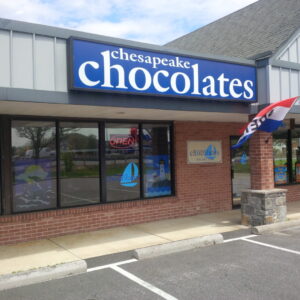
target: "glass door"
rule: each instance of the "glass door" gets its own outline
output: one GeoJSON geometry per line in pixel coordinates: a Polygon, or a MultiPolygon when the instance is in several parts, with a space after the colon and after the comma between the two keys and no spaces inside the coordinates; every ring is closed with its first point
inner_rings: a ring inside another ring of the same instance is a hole
{"type": "MultiPolygon", "coordinates": [[[[233,208],[239,207],[241,202],[241,191],[245,189],[249,189],[251,185],[250,178],[250,174],[249,151],[249,146],[247,141],[242,146],[236,149],[231,149],[231,167],[232,189],[232,198],[233,208]]],[[[230,142],[231,146],[236,144],[239,138],[240,137],[231,137],[230,142]]]]}

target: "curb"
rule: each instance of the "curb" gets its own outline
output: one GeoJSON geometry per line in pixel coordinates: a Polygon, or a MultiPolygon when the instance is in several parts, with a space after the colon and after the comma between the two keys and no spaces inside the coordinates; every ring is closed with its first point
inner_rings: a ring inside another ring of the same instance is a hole
{"type": "Polygon", "coordinates": [[[193,249],[223,243],[223,236],[220,234],[209,235],[200,237],[177,241],[159,245],[142,248],[137,249],[133,251],[133,254],[136,259],[140,260],[159,256],[193,249]]]}
{"type": "Polygon", "coordinates": [[[300,226],[300,220],[294,220],[290,221],[280,222],[277,223],[265,225],[258,226],[252,227],[251,232],[251,233],[255,234],[260,235],[267,233],[270,233],[275,231],[280,230],[286,229],[291,227],[300,226]]]}
{"type": "Polygon", "coordinates": [[[39,283],[55,279],[59,279],[67,276],[80,274],[87,272],[87,263],[83,260],[80,260],[67,263],[63,263],[55,266],[38,268],[38,269],[21,272],[10,274],[0,275],[0,291],[3,290],[19,287],[36,283],[39,283]]]}

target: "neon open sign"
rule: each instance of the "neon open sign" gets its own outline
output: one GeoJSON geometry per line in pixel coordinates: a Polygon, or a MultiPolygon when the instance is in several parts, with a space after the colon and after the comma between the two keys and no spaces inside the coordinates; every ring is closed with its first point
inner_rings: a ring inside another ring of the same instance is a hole
{"type": "Polygon", "coordinates": [[[136,143],[136,140],[134,136],[123,134],[113,134],[115,135],[110,135],[110,138],[109,143],[112,148],[119,149],[124,149],[128,148],[136,143]]]}

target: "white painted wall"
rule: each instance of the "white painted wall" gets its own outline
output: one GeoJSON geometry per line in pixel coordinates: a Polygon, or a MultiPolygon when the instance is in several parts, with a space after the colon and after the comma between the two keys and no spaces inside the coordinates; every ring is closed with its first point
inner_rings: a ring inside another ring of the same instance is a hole
{"type": "Polygon", "coordinates": [[[0,30],[0,87],[24,88],[31,89],[53,91],[67,91],[67,65],[66,40],[53,37],[48,37],[40,35],[10,31],[0,30]]]}
{"type": "Polygon", "coordinates": [[[278,59],[281,60],[296,63],[300,63],[300,36],[298,35],[293,38],[287,46],[287,48],[285,49],[279,54],[278,59]]]}
{"type": "Polygon", "coordinates": [[[272,66],[270,74],[270,102],[272,103],[281,100],[293,97],[300,95],[300,71],[298,70],[272,66]]]}

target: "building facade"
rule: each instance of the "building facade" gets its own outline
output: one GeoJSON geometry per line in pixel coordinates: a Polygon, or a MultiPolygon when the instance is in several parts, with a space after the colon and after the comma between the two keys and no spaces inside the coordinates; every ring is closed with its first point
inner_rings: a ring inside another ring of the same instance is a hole
{"type": "Polygon", "coordinates": [[[300,95],[300,63],[299,32],[295,32],[273,53],[268,53],[254,58],[226,56],[214,53],[202,54],[196,49],[175,49],[174,45],[158,46],[123,40],[58,28],[2,19],[0,23],[0,103],[1,191],[0,244],[5,244],[171,218],[229,210],[239,204],[242,189],[251,188],[256,190],[273,189],[274,184],[288,188],[287,201],[298,200],[300,189],[298,183],[298,140],[299,109],[296,105],[288,116],[286,126],[273,135],[258,132],[249,144],[233,152],[230,147],[236,142],[241,127],[262,107],[274,101],[300,95]]]}

